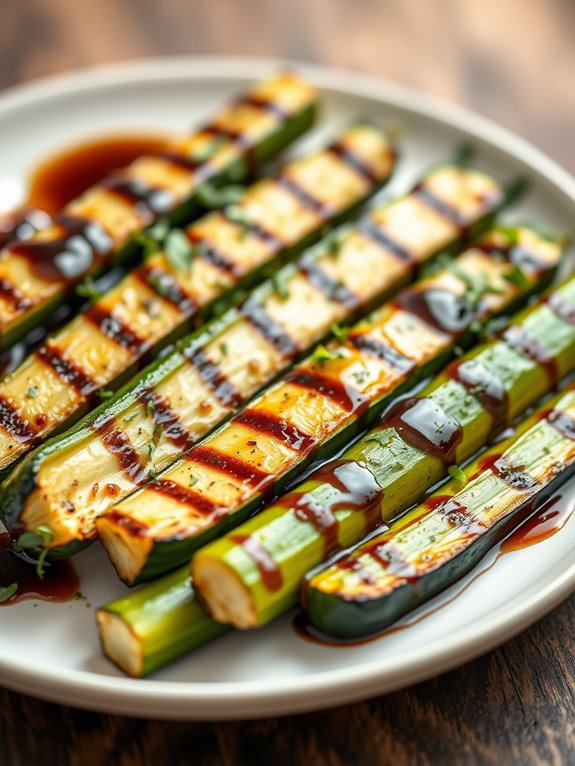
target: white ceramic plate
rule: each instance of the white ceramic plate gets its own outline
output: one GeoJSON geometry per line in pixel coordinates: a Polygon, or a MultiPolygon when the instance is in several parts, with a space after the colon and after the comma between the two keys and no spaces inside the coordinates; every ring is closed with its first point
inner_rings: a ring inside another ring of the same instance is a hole
{"type": "MultiPolygon", "coordinates": [[[[331,706],[396,689],[459,665],[503,642],[549,611],[575,588],[575,564],[572,551],[575,528],[575,514],[559,533],[532,548],[506,555],[455,598],[412,627],[354,648],[327,648],[303,641],[292,632],[290,614],[257,633],[230,634],[147,680],[126,679],[100,655],[94,623],[94,610],[81,601],[59,605],[29,602],[0,610],[0,684],[54,701],[110,712],[178,719],[215,719],[265,716],[331,706]]],[[[0,190],[18,189],[28,169],[43,154],[90,135],[133,129],[183,130],[206,115],[225,98],[276,67],[278,62],[198,58],[143,62],[60,77],[11,91],[0,97],[0,190]]],[[[503,179],[521,173],[531,180],[529,196],[509,217],[542,222],[568,230],[573,226],[575,207],[575,180],[527,143],[477,116],[367,77],[302,66],[321,89],[324,108],[322,123],[310,139],[315,142],[355,116],[364,115],[404,127],[401,168],[386,196],[406,190],[423,168],[435,161],[450,157],[462,140],[471,140],[478,147],[480,164],[503,179]]],[[[77,559],[83,590],[90,605],[98,606],[123,592],[101,550],[96,545],[77,559]]]]}

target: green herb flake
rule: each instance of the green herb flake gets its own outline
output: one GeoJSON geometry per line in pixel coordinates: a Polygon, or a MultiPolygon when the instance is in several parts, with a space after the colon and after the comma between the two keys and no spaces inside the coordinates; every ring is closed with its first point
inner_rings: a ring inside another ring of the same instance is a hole
{"type": "Polygon", "coordinates": [[[189,273],[193,261],[194,253],[194,247],[183,230],[179,229],[174,229],[168,233],[165,240],[164,247],[167,259],[170,265],[176,272],[189,273]]]}
{"type": "Polygon", "coordinates": [[[312,363],[317,364],[321,364],[324,362],[342,358],[344,356],[342,352],[338,350],[331,350],[320,344],[315,350],[312,356],[312,363]]]}
{"type": "Polygon", "coordinates": [[[448,472],[451,477],[456,480],[462,483],[467,483],[467,478],[464,472],[459,466],[454,464],[448,467],[448,472]]]}
{"type": "Polygon", "coordinates": [[[219,348],[222,355],[222,357],[227,357],[229,349],[228,348],[228,344],[224,342],[223,342],[219,344],[219,348]]]}
{"type": "Polygon", "coordinates": [[[129,423],[133,421],[133,420],[137,418],[137,413],[134,413],[130,415],[123,418],[123,422],[125,423],[129,423]]]}
{"type": "Polygon", "coordinates": [[[206,162],[214,157],[216,153],[220,150],[225,143],[225,139],[221,136],[215,136],[212,140],[197,147],[190,152],[189,157],[193,162],[200,163],[206,162]]]}
{"type": "Polygon", "coordinates": [[[32,385],[27,391],[26,396],[28,398],[36,398],[38,394],[40,388],[36,385],[32,385]]]}
{"type": "Polygon", "coordinates": [[[253,227],[253,222],[247,212],[238,205],[229,205],[225,210],[225,217],[231,222],[239,226],[239,237],[240,241],[244,239],[249,230],[253,227]]]}
{"type": "Polygon", "coordinates": [[[76,293],[81,297],[91,300],[95,300],[101,297],[103,293],[97,286],[91,275],[87,275],[81,283],[76,288],[76,293]]]}
{"type": "Polygon", "coordinates": [[[211,182],[206,182],[197,189],[196,198],[200,205],[208,209],[215,209],[237,204],[245,195],[245,187],[238,185],[229,185],[222,187],[215,187],[211,182]]]}
{"type": "Polygon", "coordinates": [[[274,289],[278,296],[284,300],[288,299],[290,294],[288,286],[289,280],[289,272],[281,270],[272,276],[272,281],[274,289]]]}
{"type": "Polygon", "coordinates": [[[189,486],[192,487],[197,483],[199,479],[195,475],[191,475],[189,481],[189,486]]]}
{"type": "Polygon", "coordinates": [[[512,270],[508,273],[504,275],[504,279],[511,284],[515,285],[521,288],[528,288],[532,285],[528,277],[525,273],[519,266],[515,265],[512,270]]]}
{"type": "Polygon", "coordinates": [[[7,601],[14,596],[18,589],[18,584],[15,582],[8,586],[1,589],[0,592],[0,604],[7,601]]]}
{"type": "Polygon", "coordinates": [[[347,340],[350,330],[348,327],[342,327],[337,324],[333,324],[330,329],[331,332],[336,338],[339,342],[343,343],[347,340]]]}
{"type": "Polygon", "coordinates": [[[100,389],[98,393],[98,395],[101,401],[104,401],[110,399],[114,394],[114,392],[110,390],[104,389],[100,389]]]}
{"type": "Polygon", "coordinates": [[[36,573],[39,579],[44,579],[44,570],[45,560],[49,552],[47,544],[53,540],[54,534],[50,528],[42,524],[34,530],[22,533],[17,539],[13,545],[14,549],[18,550],[34,548],[42,548],[36,563],[36,573]]]}

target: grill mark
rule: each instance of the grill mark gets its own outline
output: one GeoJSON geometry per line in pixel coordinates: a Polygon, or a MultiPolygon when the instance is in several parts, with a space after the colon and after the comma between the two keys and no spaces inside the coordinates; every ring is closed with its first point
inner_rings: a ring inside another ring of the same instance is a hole
{"type": "Polygon", "coordinates": [[[234,534],[229,536],[230,541],[237,545],[241,546],[245,552],[252,560],[259,571],[264,586],[267,590],[272,592],[280,589],[283,583],[283,577],[279,567],[271,555],[257,538],[251,535],[234,534]]]}
{"type": "Polygon", "coordinates": [[[525,329],[518,325],[511,325],[501,333],[501,337],[509,346],[525,357],[538,364],[545,370],[553,386],[557,384],[559,377],[556,361],[551,353],[541,345],[539,341],[528,334],[525,329]]]}
{"type": "Polygon", "coordinates": [[[183,313],[188,315],[192,313],[197,309],[197,305],[193,298],[186,294],[178,282],[170,272],[156,266],[145,265],[133,272],[134,277],[148,288],[154,291],[158,297],[173,305],[183,313]]]}
{"type": "Polygon", "coordinates": [[[546,415],[546,420],[562,435],[571,440],[575,440],[575,418],[568,413],[557,410],[552,410],[546,415]]]}
{"type": "Polygon", "coordinates": [[[272,179],[280,186],[291,194],[304,206],[318,214],[321,218],[325,220],[331,217],[333,213],[331,206],[316,197],[302,186],[294,179],[285,173],[281,172],[272,179]]]}
{"type": "Polygon", "coordinates": [[[170,190],[152,186],[137,178],[131,178],[123,174],[116,174],[101,182],[101,187],[133,206],[138,216],[146,225],[152,222],[156,217],[172,210],[176,203],[175,195],[170,190]]]}
{"type": "Polygon", "coordinates": [[[261,491],[268,484],[273,481],[273,477],[256,467],[252,466],[238,458],[230,456],[214,448],[207,446],[198,446],[186,455],[186,459],[190,462],[194,462],[207,466],[231,477],[240,483],[248,485],[252,490],[261,491]]]}
{"type": "Polygon", "coordinates": [[[300,350],[296,343],[280,324],[273,319],[265,310],[264,306],[252,295],[243,305],[240,310],[240,315],[250,322],[273,347],[283,356],[289,359],[295,358],[298,354],[300,350]]]}
{"type": "Polygon", "coordinates": [[[365,395],[340,381],[326,377],[314,371],[304,368],[297,368],[286,376],[287,382],[329,398],[338,404],[345,411],[353,413],[364,410],[368,403],[368,399],[365,395]]]}
{"type": "Polygon", "coordinates": [[[292,449],[302,452],[306,452],[313,448],[318,442],[318,437],[300,431],[296,426],[285,419],[257,409],[247,409],[237,414],[234,418],[234,422],[247,426],[252,430],[265,434],[281,442],[292,449]]]}
{"type": "Polygon", "coordinates": [[[412,371],[415,365],[413,360],[405,356],[390,344],[382,339],[378,339],[364,335],[351,335],[348,342],[361,352],[370,354],[383,361],[400,374],[405,375],[412,371]]]}
{"type": "Polygon", "coordinates": [[[230,275],[235,279],[241,278],[242,274],[241,267],[228,256],[199,234],[192,229],[185,230],[185,232],[188,238],[193,244],[198,245],[197,254],[201,259],[210,263],[220,270],[230,275]]]}
{"type": "Polygon", "coordinates": [[[192,364],[199,374],[203,381],[210,389],[223,406],[234,409],[241,405],[243,398],[220,369],[218,365],[209,358],[202,349],[183,350],[188,361],[192,364]]]}
{"type": "MultiPolygon", "coordinates": [[[[240,224],[243,226],[253,235],[265,243],[271,248],[274,253],[282,249],[286,246],[286,242],[279,236],[269,231],[262,225],[251,220],[247,216],[245,223],[240,224]]],[[[220,210],[221,215],[227,220],[232,223],[236,223],[229,214],[231,209],[228,207],[220,210]]]]}
{"type": "Polygon", "coordinates": [[[569,324],[575,325],[575,306],[558,293],[551,293],[545,300],[549,308],[562,320],[569,324]]]}
{"type": "Polygon", "coordinates": [[[201,515],[211,520],[217,518],[218,513],[222,508],[199,493],[189,488],[180,485],[168,479],[159,479],[147,485],[146,490],[152,491],[174,500],[180,504],[188,507],[192,507],[201,515]]]}
{"type": "Polygon", "coordinates": [[[91,271],[113,251],[113,240],[98,221],[91,219],[65,213],[60,213],[55,219],[55,223],[63,232],[62,236],[48,240],[31,239],[25,242],[13,242],[10,247],[11,252],[26,259],[30,268],[34,274],[45,281],[69,283],[78,281],[91,271]]]}
{"type": "Polygon", "coordinates": [[[413,190],[413,193],[430,208],[440,215],[450,223],[456,227],[462,232],[466,231],[468,227],[468,221],[461,212],[451,205],[440,198],[434,193],[426,187],[424,182],[420,182],[413,190]]]}
{"type": "Polygon", "coordinates": [[[33,301],[30,299],[24,296],[18,291],[14,285],[4,278],[0,278],[0,297],[8,303],[18,310],[26,310],[33,306],[33,301]]]}
{"type": "Polygon", "coordinates": [[[134,356],[139,356],[149,347],[149,341],[140,337],[110,312],[97,304],[96,303],[84,312],[83,317],[89,322],[98,328],[102,334],[112,340],[119,346],[127,350],[134,356]]]}
{"type": "Polygon", "coordinates": [[[507,255],[509,262],[534,277],[539,277],[550,270],[550,264],[543,259],[538,257],[536,253],[520,245],[516,245],[509,248],[507,255]]]}
{"type": "Polygon", "coordinates": [[[151,407],[151,414],[155,425],[161,427],[163,436],[177,447],[183,451],[190,449],[194,443],[194,439],[181,421],[178,415],[172,408],[167,400],[152,389],[146,389],[141,397],[142,400],[147,407],[151,407]]]}
{"type": "Polygon", "coordinates": [[[239,106],[244,105],[251,106],[273,115],[281,120],[285,120],[290,116],[290,112],[278,103],[268,99],[248,93],[237,100],[235,104],[239,106]]]}
{"type": "Polygon", "coordinates": [[[0,427],[13,438],[20,443],[25,444],[32,442],[37,438],[37,434],[29,423],[20,413],[16,407],[9,402],[7,398],[0,394],[0,427]]]}
{"type": "Polygon", "coordinates": [[[462,360],[449,365],[445,371],[446,376],[460,383],[475,397],[492,418],[491,433],[499,431],[507,423],[509,416],[509,397],[504,385],[498,377],[482,364],[476,360],[462,360]]]}
{"type": "Polygon", "coordinates": [[[378,226],[372,218],[368,217],[358,222],[357,228],[362,234],[370,239],[376,244],[405,264],[412,267],[417,262],[417,258],[406,248],[397,242],[378,226]]]}
{"type": "Polygon", "coordinates": [[[297,266],[301,273],[303,273],[316,288],[330,299],[343,305],[351,311],[358,306],[359,300],[341,281],[335,279],[323,270],[318,262],[315,258],[303,256],[299,261],[297,266]]]}
{"type": "Polygon", "coordinates": [[[419,573],[417,567],[410,563],[392,541],[393,540],[389,539],[382,542],[375,542],[361,549],[361,555],[366,555],[372,559],[384,569],[389,574],[397,579],[403,579],[409,583],[416,582],[419,578],[419,573]]]}
{"type": "Polygon", "coordinates": [[[338,157],[341,161],[360,175],[373,186],[379,184],[381,180],[379,176],[366,160],[358,155],[357,153],[345,145],[342,141],[338,141],[328,147],[327,151],[338,157]]]}
{"type": "Polygon", "coordinates": [[[141,462],[140,456],[134,448],[125,432],[118,428],[113,419],[105,421],[100,425],[94,423],[92,427],[110,453],[115,456],[121,469],[128,479],[136,486],[145,482],[149,477],[148,472],[141,462]]]}
{"type": "Polygon", "coordinates": [[[72,387],[78,394],[87,399],[93,397],[99,389],[99,385],[86,373],[73,362],[65,357],[63,351],[52,343],[48,343],[36,350],[35,355],[38,360],[51,368],[60,378],[64,383],[72,387]]]}
{"type": "Polygon", "coordinates": [[[476,536],[482,534],[485,530],[484,524],[469,513],[469,509],[454,496],[444,496],[440,495],[429,498],[426,502],[426,507],[447,519],[450,525],[454,528],[462,531],[469,535],[476,536]]]}
{"type": "Polygon", "coordinates": [[[0,249],[4,248],[8,244],[16,240],[27,240],[38,231],[45,228],[50,225],[52,219],[49,214],[40,209],[28,207],[24,207],[15,213],[0,216],[0,249]]]}

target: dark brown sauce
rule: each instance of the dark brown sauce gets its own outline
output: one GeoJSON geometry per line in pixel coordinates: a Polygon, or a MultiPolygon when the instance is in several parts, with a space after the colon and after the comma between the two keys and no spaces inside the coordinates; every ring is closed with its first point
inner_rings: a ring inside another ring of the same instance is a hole
{"type": "Polygon", "coordinates": [[[142,464],[138,453],[132,445],[127,435],[120,429],[116,427],[112,419],[98,426],[94,424],[93,428],[106,447],[116,458],[120,467],[123,472],[133,484],[138,485],[144,482],[149,478],[148,473],[142,464]]]}
{"type": "Polygon", "coordinates": [[[198,446],[186,455],[188,460],[203,464],[215,470],[228,475],[240,482],[249,486],[255,491],[261,491],[261,489],[273,481],[273,477],[266,473],[238,458],[233,457],[208,446],[198,446]]]}
{"type": "Polygon", "coordinates": [[[371,217],[366,217],[359,221],[357,225],[359,231],[385,250],[410,267],[414,267],[416,259],[410,251],[397,242],[375,223],[371,217]]]}
{"type": "Polygon", "coordinates": [[[296,368],[285,377],[287,382],[329,398],[335,402],[343,409],[351,413],[362,412],[368,405],[368,397],[362,393],[340,381],[323,375],[314,370],[303,368],[296,368]]]}
{"type": "Polygon", "coordinates": [[[371,336],[351,334],[349,338],[349,343],[362,352],[373,356],[383,361],[396,371],[402,375],[406,375],[413,370],[416,364],[413,360],[405,356],[390,344],[382,339],[377,339],[371,336]]]}
{"type": "Polygon", "coordinates": [[[509,400],[507,392],[502,382],[482,364],[475,360],[459,360],[447,367],[445,371],[446,376],[461,383],[480,403],[492,418],[491,432],[495,433],[501,430],[507,423],[509,410],[509,400]]]}
{"type": "Polygon", "coordinates": [[[62,351],[52,343],[47,343],[36,350],[36,357],[42,362],[51,368],[61,379],[66,384],[71,386],[82,396],[86,398],[92,397],[98,391],[98,385],[84,372],[73,363],[66,359],[62,351]]]}
{"type": "Polygon", "coordinates": [[[304,453],[313,448],[318,442],[318,437],[300,431],[296,426],[285,419],[263,411],[252,409],[246,409],[234,416],[234,422],[248,426],[252,430],[265,434],[280,441],[286,446],[304,453]]]}
{"type": "Polygon", "coordinates": [[[167,137],[129,135],[131,136],[104,137],[74,146],[64,152],[56,154],[41,164],[32,174],[27,204],[54,215],[68,203],[80,196],[83,192],[103,179],[113,171],[126,167],[140,156],[159,153],[167,144],[167,137]]]}
{"type": "Polygon", "coordinates": [[[241,393],[235,389],[228,379],[215,362],[209,359],[202,349],[197,348],[186,353],[186,357],[195,368],[204,382],[211,390],[222,405],[234,409],[240,406],[243,400],[241,393]]]}
{"type": "Polygon", "coordinates": [[[559,495],[549,499],[529,518],[524,522],[501,543],[500,549],[502,553],[506,553],[523,549],[529,547],[549,538],[558,532],[567,522],[575,509],[575,505],[562,502],[563,496],[559,495]]]}
{"type": "Polygon", "coordinates": [[[261,302],[254,295],[243,304],[240,310],[241,315],[253,325],[271,345],[273,345],[279,352],[283,356],[289,359],[294,358],[299,353],[299,349],[296,343],[280,324],[275,321],[266,311],[261,302]]]}
{"type": "Polygon", "coordinates": [[[575,306],[558,293],[554,292],[549,295],[546,299],[546,302],[550,309],[559,317],[569,324],[575,324],[575,306]]]}
{"type": "Polygon", "coordinates": [[[517,245],[509,248],[507,255],[509,262],[516,266],[526,273],[535,277],[539,277],[548,272],[551,264],[543,259],[538,257],[536,253],[521,246],[517,245]]]}
{"type": "Polygon", "coordinates": [[[22,241],[29,239],[36,232],[47,227],[52,221],[51,216],[42,210],[31,207],[28,202],[26,205],[13,212],[0,215],[0,249],[4,248],[9,242],[17,240],[22,241]]]}
{"type": "Polygon", "coordinates": [[[393,302],[395,306],[416,316],[432,327],[450,335],[456,337],[463,333],[469,326],[475,317],[475,312],[468,302],[462,297],[446,289],[431,287],[425,289],[415,287],[402,291],[393,302]]]}
{"type": "Polygon", "coordinates": [[[316,197],[298,183],[295,179],[284,173],[279,173],[274,178],[275,182],[290,193],[305,207],[313,211],[323,219],[327,219],[333,217],[333,211],[330,205],[316,197]]]}
{"type": "Polygon", "coordinates": [[[506,482],[509,486],[518,491],[531,492],[537,484],[536,480],[523,470],[522,466],[515,466],[506,459],[504,455],[495,453],[486,456],[480,460],[477,475],[481,474],[485,471],[490,471],[497,476],[506,482]]]}
{"type": "Polygon", "coordinates": [[[0,394],[0,426],[17,441],[24,444],[28,444],[36,439],[36,431],[27,420],[22,417],[18,409],[6,398],[0,394]]]}
{"type": "Polygon", "coordinates": [[[314,257],[309,257],[303,256],[298,263],[299,270],[307,277],[311,284],[331,300],[341,304],[351,311],[358,306],[359,300],[342,282],[335,279],[321,268],[321,266],[314,257]]]}
{"type": "Polygon", "coordinates": [[[10,537],[4,533],[0,533],[0,591],[14,583],[18,584],[18,589],[15,594],[6,601],[0,602],[0,606],[7,606],[28,599],[37,599],[56,602],[63,602],[71,600],[78,596],[80,587],[79,578],[72,564],[69,560],[58,562],[46,562],[44,578],[40,579],[36,573],[34,563],[23,554],[17,554],[12,550],[10,537]]]}
{"type": "Polygon", "coordinates": [[[420,449],[443,462],[447,466],[456,462],[456,449],[463,436],[462,428],[457,421],[450,416],[433,400],[427,397],[422,398],[412,397],[399,402],[387,415],[384,422],[386,428],[394,428],[406,442],[420,449]]]}
{"type": "Polygon", "coordinates": [[[328,151],[336,156],[347,165],[360,175],[364,177],[371,185],[378,185],[381,179],[375,171],[366,160],[353,151],[342,142],[336,142],[328,147],[328,151]]]}
{"type": "Polygon", "coordinates": [[[272,557],[256,537],[250,536],[235,534],[230,536],[230,540],[234,543],[241,546],[247,554],[255,563],[259,571],[265,588],[272,592],[279,590],[283,583],[283,577],[280,569],[272,557]]]}
{"type": "Polygon", "coordinates": [[[286,119],[289,115],[288,111],[282,107],[279,103],[260,97],[250,94],[246,94],[238,99],[235,104],[240,106],[244,105],[253,107],[269,113],[282,120],[286,119]]]}
{"type": "Polygon", "coordinates": [[[538,340],[528,334],[525,329],[518,325],[511,325],[503,331],[501,337],[507,344],[519,353],[538,364],[545,370],[553,386],[557,384],[559,378],[557,366],[556,362],[552,354],[545,348],[541,344],[538,340]]]}

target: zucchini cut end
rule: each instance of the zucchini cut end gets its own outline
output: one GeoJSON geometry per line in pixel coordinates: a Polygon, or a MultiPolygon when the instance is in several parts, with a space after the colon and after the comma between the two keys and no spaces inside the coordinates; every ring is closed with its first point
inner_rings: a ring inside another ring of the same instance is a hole
{"type": "Polygon", "coordinates": [[[100,641],[104,655],[123,672],[132,677],[142,677],[144,668],[142,646],[137,636],[126,622],[117,614],[105,609],[98,609],[96,616],[100,641]]]}
{"type": "Polygon", "coordinates": [[[251,592],[227,565],[215,558],[206,556],[194,559],[192,566],[192,579],[203,606],[213,620],[241,629],[257,627],[257,615],[251,592]]]}
{"type": "Polygon", "coordinates": [[[153,540],[143,534],[135,534],[124,524],[115,523],[114,518],[107,516],[103,516],[96,520],[96,529],[109,557],[121,580],[129,584],[135,583],[146,563],[153,547],[153,540]]]}

